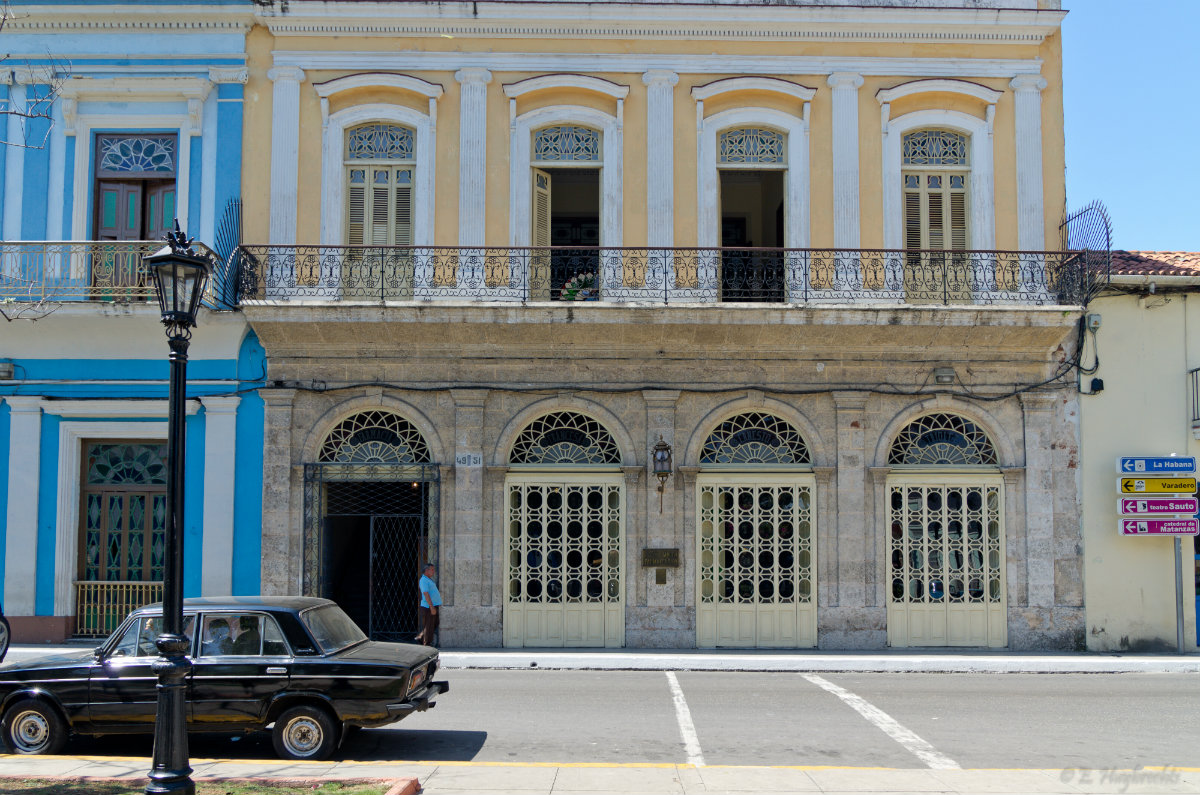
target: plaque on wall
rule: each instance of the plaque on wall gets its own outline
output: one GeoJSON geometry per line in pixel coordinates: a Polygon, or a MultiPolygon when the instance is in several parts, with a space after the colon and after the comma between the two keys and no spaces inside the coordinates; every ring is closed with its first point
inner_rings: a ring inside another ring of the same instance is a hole
{"type": "Polygon", "coordinates": [[[680,563],[679,548],[643,548],[642,553],[642,566],[647,568],[660,567],[679,567],[680,563]]]}

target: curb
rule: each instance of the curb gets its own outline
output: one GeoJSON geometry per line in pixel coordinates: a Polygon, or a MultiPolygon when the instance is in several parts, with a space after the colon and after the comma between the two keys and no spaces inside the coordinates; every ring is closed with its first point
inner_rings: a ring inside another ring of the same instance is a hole
{"type": "MultiPolygon", "coordinates": [[[[332,780],[321,778],[274,778],[258,776],[219,776],[192,776],[193,783],[211,783],[234,782],[273,787],[295,787],[311,790],[332,780]]],[[[6,780],[38,780],[81,783],[82,784],[107,784],[145,782],[146,776],[121,776],[113,777],[41,774],[33,773],[28,775],[16,776],[0,776],[0,783],[6,780]]],[[[338,783],[351,785],[392,784],[383,795],[417,795],[423,790],[417,777],[391,778],[366,778],[337,779],[338,783]]]]}

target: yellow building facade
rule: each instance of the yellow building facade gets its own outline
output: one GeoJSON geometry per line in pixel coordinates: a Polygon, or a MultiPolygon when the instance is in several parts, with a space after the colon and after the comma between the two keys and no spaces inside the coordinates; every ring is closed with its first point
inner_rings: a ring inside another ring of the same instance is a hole
{"type": "Polygon", "coordinates": [[[1076,458],[1078,454],[1077,329],[1092,274],[1058,242],[1065,201],[1060,25],[1065,12],[1048,0],[1006,0],[964,10],[936,0],[856,6],[758,3],[299,3],[258,9],[247,43],[240,304],[268,354],[262,579],[264,591],[336,597],[374,637],[413,635],[415,572],[423,558],[441,563],[444,642],[451,645],[850,648],[933,646],[1076,648],[1085,641],[1076,458]]]}

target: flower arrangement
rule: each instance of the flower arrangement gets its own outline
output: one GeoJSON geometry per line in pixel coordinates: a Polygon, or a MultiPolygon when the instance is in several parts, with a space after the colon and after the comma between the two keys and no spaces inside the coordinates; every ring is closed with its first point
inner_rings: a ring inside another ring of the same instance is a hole
{"type": "Polygon", "coordinates": [[[561,290],[562,300],[577,301],[598,300],[599,294],[597,277],[595,272],[576,273],[577,274],[566,281],[561,290]]]}

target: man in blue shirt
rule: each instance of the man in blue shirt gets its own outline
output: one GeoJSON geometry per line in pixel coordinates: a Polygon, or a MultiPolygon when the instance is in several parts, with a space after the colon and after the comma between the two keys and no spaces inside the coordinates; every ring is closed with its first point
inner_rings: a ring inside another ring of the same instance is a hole
{"type": "Polygon", "coordinates": [[[439,624],[439,611],[442,601],[435,581],[436,569],[433,564],[427,563],[423,570],[423,574],[419,582],[419,588],[421,595],[419,611],[421,622],[421,631],[416,637],[417,641],[425,645],[432,646],[434,642],[434,636],[439,624]]]}

